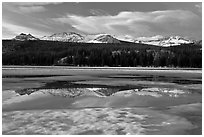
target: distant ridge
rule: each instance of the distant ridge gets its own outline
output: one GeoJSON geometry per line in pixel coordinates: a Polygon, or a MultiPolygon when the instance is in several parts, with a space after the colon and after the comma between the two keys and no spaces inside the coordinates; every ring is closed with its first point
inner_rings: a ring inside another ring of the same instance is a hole
{"type": "Polygon", "coordinates": [[[37,38],[33,36],[30,34],[26,34],[22,33],[16,36],[13,40],[25,41],[26,40],[38,40],[57,41],[68,42],[87,43],[121,43],[125,42],[132,43],[139,43],[151,45],[159,46],[163,47],[176,46],[184,44],[200,43],[202,42],[192,40],[179,36],[175,36],[165,37],[161,35],[158,35],[150,37],[143,37],[133,38],[126,35],[127,36],[123,36],[117,37],[119,36],[113,36],[110,34],[105,34],[87,35],[83,35],[78,33],[72,32],[64,32],[60,33],[56,33],[49,36],[44,36],[40,38],[37,38]]]}

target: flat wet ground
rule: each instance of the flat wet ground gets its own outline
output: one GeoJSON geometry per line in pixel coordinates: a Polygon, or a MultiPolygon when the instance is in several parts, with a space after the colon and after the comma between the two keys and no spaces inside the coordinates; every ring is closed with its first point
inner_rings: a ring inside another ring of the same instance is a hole
{"type": "Polygon", "coordinates": [[[127,68],[113,69],[78,69],[70,68],[66,70],[66,67],[44,68],[31,67],[27,68],[8,68],[3,68],[3,73],[2,78],[3,82],[2,101],[2,134],[80,134],[110,134],[108,135],[117,134],[148,134],[152,135],[159,134],[175,135],[180,134],[202,134],[202,74],[201,70],[156,70],[127,68]]]}

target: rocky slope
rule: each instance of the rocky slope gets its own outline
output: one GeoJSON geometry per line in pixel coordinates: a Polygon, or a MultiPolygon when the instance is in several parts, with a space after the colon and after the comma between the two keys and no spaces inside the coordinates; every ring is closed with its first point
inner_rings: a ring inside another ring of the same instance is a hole
{"type": "Polygon", "coordinates": [[[12,39],[15,40],[23,41],[28,40],[39,40],[39,39],[35,37],[30,34],[26,34],[22,33],[18,35],[14,38],[12,39]]]}

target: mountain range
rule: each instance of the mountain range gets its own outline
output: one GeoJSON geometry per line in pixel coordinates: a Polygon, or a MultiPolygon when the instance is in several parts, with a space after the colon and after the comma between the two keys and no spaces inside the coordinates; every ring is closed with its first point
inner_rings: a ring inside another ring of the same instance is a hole
{"type": "Polygon", "coordinates": [[[71,42],[90,43],[120,43],[124,42],[139,43],[151,45],[166,47],[173,46],[177,46],[183,44],[199,43],[198,42],[198,41],[189,40],[189,39],[179,36],[174,36],[166,37],[159,35],[154,36],[150,37],[143,37],[133,38],[129,36],[121,36],[119,37],[108,34],[87,35],[84,35],[73,32],[63,32],[61,33],[56,33],[49,36],[44,36],[40,38],[37,38],[31,35],[32,34],[27,34],[21,33],[21,34],[16,36],[13,40],[23,41],[30,40],[41,40],[54,41],[71,42]]]}

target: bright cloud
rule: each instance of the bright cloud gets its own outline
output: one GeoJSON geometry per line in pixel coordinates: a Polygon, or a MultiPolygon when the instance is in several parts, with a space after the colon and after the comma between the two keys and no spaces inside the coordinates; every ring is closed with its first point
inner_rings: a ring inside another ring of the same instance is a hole
{"type": "Polygon", "coordinates": [[[109,15],[95,16],[87,16],[72,15],[68,14],[67,16],[59,18],[55,18],[52,20],[59,22],[72,25],[75,28],[86,33],[108,33],[118,35],[122,34],[124,35],[126,34],[134,36],[153,35],[157,34],[170,35],[185,35],[192,34],[192,36],[199,32],[200,34],[202,29],[201,30],[202,23],[201,18],[197,15],[190,11],[182,10],[164,10],[166,11],[143,12],[137,12],[125,11],[121,12],[114,16],[109,15]]]}
{"type": "Polygon", "coordinates": [[[62,4],[62,2],[3,2],[3,8],[4,8],[17,13],[23,13],[21,14],[28,13],[39,12],[43,12],[47,10],[45,7],[47,5],[53,5],[62,4]]]}
{"type": "Polygon", "coordinates": [[[138,3],[131,3],[133,4],[135,8],[128,8],[133,6],[121,3],[113,9],[114,3],[110,6],[111,3],[107,3],[107,7],[104,7],[104,4],[100,5],[92,3],[91,4],[85,3],[64,3],[58,2],[54,3],[46,2],[2,2],[2,20],[4,23],[3,31],[3,35],[9,34],[13,36],[12,32],[19,34],[19,31],[29,31],[29,33],[35,33],[39,35],[43,34],[44,35],[42,31],[46,31],[50,34],[63,31],[74,31],[80,33],[93,34],[104,33],[108,33],[113,35],[122,36],[128,35],[134,38],[137,37],[159,35],[169,36],[170,35],[178,35],[190,37],[193,37],[197,39],[201,39],[202,35],[202,3],[183,3],[184,5],[180,5],[176,3],[170,4],[167,3],[168,6],[159,5],[151,5],[156,8],[148,8],[149,5],[142,4],[140,5],[145,7],[138,8],[138,3]],[[139,11],[124,11],[124,9],[135,10],[139,11]],[[152,10],[159,9],[156,11],[152,10]],[[184,9],[185,4],[186,6],[184,9]]]}
{"type": "Polygon", "coordinates": [[[47,11],[46,10],[46,8],[42,6],[20,6],[19,9],[21,12],[26,13],[39,12],[47,11]]]}
{"type": "Polygon", "coordinates": [[[94,15],[101,16],[105,15],[109,15],[106,11],[99,9],[90,9],[90,13],[94,15]]]}
{"type": "Polygon", "coordinates": [[[48,33],[38,30],[30,28],[23,26],[17,25],[10,23],[6,22],[2,22],[2,33],[7,35],[3,35],[3,38],[8,38],[15,37],[15,36],[20,34],[21,33],[25,33],[27,34],[32,32],[32,36],[33,35],[37,37],[40,37],[46,35],[48,35],[48,33]]]}
{"type": "Polygon", "coordinates": [[[52,4],[57,5],[55,4],[60,4],[63,2],[14,2],[10,3],[10,4],[22,6],[39,6],[52,4]]]}

